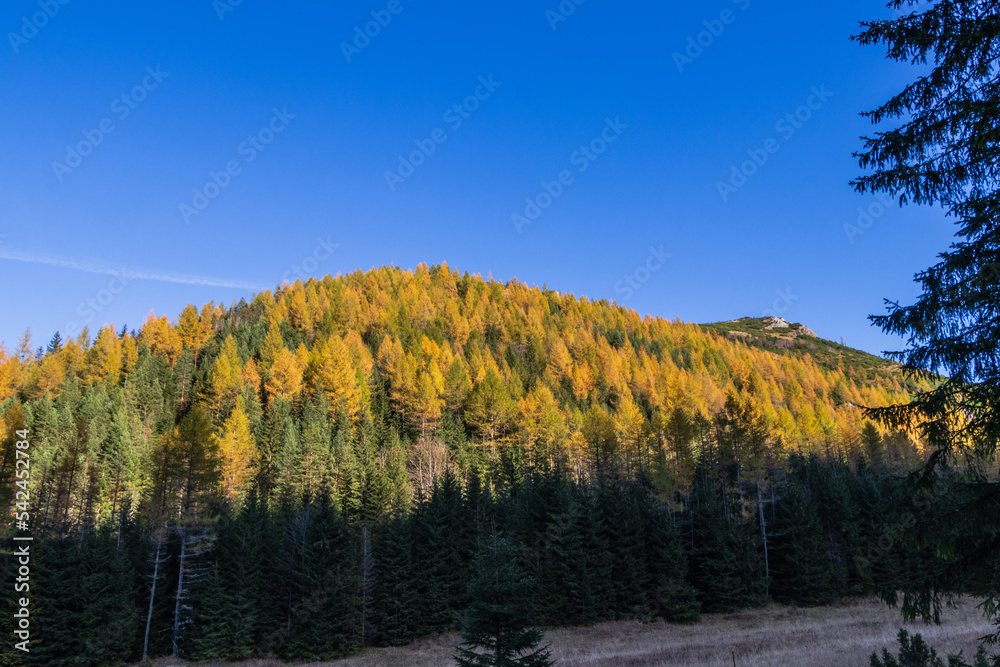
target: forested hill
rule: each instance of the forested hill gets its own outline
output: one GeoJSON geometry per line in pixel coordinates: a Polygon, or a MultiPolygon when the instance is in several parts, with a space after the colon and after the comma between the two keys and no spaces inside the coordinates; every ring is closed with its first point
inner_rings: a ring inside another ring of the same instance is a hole
{"type": "MultiPolygon", "coordinates": [[[[331,471],[313,442],[345,419],[390,430],[406,445],[405,462],[412,472],[404,493],[411,494],[426,466],[486,467],[505,455],[518,470],[556,466],[582,476],[606,466],[632,474],[664,460],[664,446],[697,448],[718,418],[739,416],[749,425],[766,429],[774,455],[791,451],[854,459],[865,454],[875,428],[865,425],[860,408],[907,400],[914,390],[887,361],[814,337],[808,329],[774,320],[751,319],[701,326],[645,316],[609,303],[532,287],[514,280],[505,285],[438,266],[420,266],[414,271],[386,268],[284,286],[227,308],[211,304],[186,307],[176,320],[151,314],[139,330],[116,332],[112,326],[63,342],[57,337],[34,353],[26,336],[15,353],[0,352],[0,396],[8,430],[23,418],[35,433],[37,464],[60,476],[61,497],[72,505],[63,514],[106,511],[127,494],[137,502],[149,493],[153,452],[194,407],[205,412],[206,422],[219,439],[224,493],[236,498],[255,475],[270,489],[283,483],[321,484],[331,471]]],[[[896,434],[897,456],[920,456],[913,442],[896,434]]],[[[38,490],[41,501],[63,503],[38,490]]]]}

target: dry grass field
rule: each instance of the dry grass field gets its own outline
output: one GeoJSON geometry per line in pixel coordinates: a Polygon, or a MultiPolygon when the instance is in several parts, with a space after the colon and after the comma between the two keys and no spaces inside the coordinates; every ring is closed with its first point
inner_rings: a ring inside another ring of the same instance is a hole
{"type": "MultiPolygon", "coordinates": [[[[618,667],[689,666],[746,667],[750,666],[865,667],[872,652],[888,646],[895,654],[896,636],[900,627],[919,633],[942,655],[964,649],[967,658],[975,652],[976,639],[991,631],[992,626],[986,622],[972,600],[964,599],[953,609],[946,609],[940,626],[902,623],[899,612],[873,600],[855,600],[819,609],[798,609],[771,605],[765,609],[722,615],[707,615],[697,625],[683,626],[661,623],[611,622],[588,627],[556,629],[545,634],[556,664],[569,667],[608,665],[618,667]]],[[[367,650],[363,655],[331,662],[309,663],[315,667],[427,667],[451,664],[452,646],[458,637],[445,635],[400,648],[367,650]]],[[[282,663],[258,660],[210,667],[275,667],[282,663]]],[[[171,659],[157,662],[158,667],[184,664],[171,659]]]]}

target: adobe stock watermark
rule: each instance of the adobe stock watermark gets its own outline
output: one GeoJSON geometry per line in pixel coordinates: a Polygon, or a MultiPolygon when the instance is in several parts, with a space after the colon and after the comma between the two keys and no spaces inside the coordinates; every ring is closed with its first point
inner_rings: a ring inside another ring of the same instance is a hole
{"type": "MultiPolygon", "coordinates": [[[[74,145],[67,145],[63,162],[53,161],[52,166],[55,175],[60,183],[82,163],[116,128],[115,122],[112,117],[106,117],[97,123],[94,129],[85,129],[81,131],[83,138],[74,145]]],[[[120,121],[126,120],[141,103],[146,100],[150,92],[156,89],[170,73],[162,71],[159,65],[154,68],[150,66],[145,67],[146,74],[138,84],[112,101],[110,105],[111,114],[120,121]]]]}
{"type": "MultiPolygon", "coordinates": [[[[736,20],[739,14],[728,8],[721,11],[718,18],[702,21],[705,29],[687,38],[686,47],[683,53],[675,51],[672,55],[673,60],[679,72],[683,73],[685,67],[695,62],[724,32],[727,26],[732,25],[736,20]]],[[[751,0],[731,0],[740,11],[744,11],[751,5],[751,0]]]]}
{"type": "Polygon", "coordinates": [[[853,245],[856,241],[857,237],[863,235],[881,218],[890,210],[890,205],[895,201],[885,193],[878,193],[877,200],[866,207],[858,207],[858,217],[855,224],[845,223],[843,227],[844,232],[849,242],[853,245]]]}
{"type": "Polygon", "coordinates": [[[236,148],[237,155],[243,158],[242,162],[237,158],[227,161],[218,172],[210,171],[204,186],[193,188],[193,196],[190,204],[179,203],[179,212],[185,223],[190,223],[192,217],[199,215],[232,183],[232,179],[242,173],[244,165],[252,162],[274,141],[275,137],[286,129],[290,121],[295,118],[296,114],[289,113],[286,106],[280,110],[276,107],[272,109],[272,116],[262,128],[242,141],[236,148]]]}
{"type": "MultiPolygon", "coordinates": [[[[553,181],[541,181],[541,188],[536,195],[525,198],[525,207],[522,213],[513,213],[510,218],[518,234],[523,233],[523,227],[531,224],[562,195],[566,188],[574,183],[576,178],[571,170],[565,169],[557,173],[553,181]]],[[[622,134],[629,126],[617,117],[613,120],[609,118],[605,119],[605,125],[598,136],[572,153],[569,158],[570,165],[576,168],[577,173],[584,173],[622,134]]]]}
{"type": "Polygon", "coordinates": [[[7,37],[15,54],[19,53],[22,46],[27,45],[29,41],[38,35],[40,30],[46,26],[59,12],[62,6],[69,4],[70,0],[39,0],[38,5],[41,11],[37,11],[30,16],[23,16],[19,32],[8,32],[7,37]]]}
{"type": "Polygon", "coordinates": [[[354,33],[351,42],[342,41],[339,46],[348,64],[377,38],[392,22],[394,17],[403,12],[405,7],[401,0],[389,0],[385,9],[372,10],[370,14],[373,20],[367,22],[362,26],[358,25],[354,27],[354,33]]]}
{"type": "Polygon", "coordinates": [[[227,14],[233,12],[238,6],[242,4],[243,0],[213,0],[212,6],[215,10],[220,21],[221,22],[225,20],[227,14]]]}
{"type": "MultiPolygon", "coordinates": [[[[750,158],[738,165],[732,165],[729,179],[725,181],[717,181],[716,185],[723,202],[727,202],[730,195],[736,192],[768,162],[769,158],[781,149],[781,141],[777,138],[771,137],[764,141],[762,147],[745,151],[750,158]]],[[[784,142],[790,140],[834,94],[823,85],[817,88],[815,85],[810,88],[811,93],[804,104],[800,105],[795,111],[787,114],[776,122],[774,128],[784,142]]]]}
{"type": "Polygon", "coordinates": [[[786,288],[784,291],[779,289],[775,291],[776,297],[769,308],[763,311],[762,317],[772,317],[776,318],[780,317],[789,310],[794,303],[799,300],[800,297],[792,293],[791,288],[786,288]]]}
{"type": "Polygon", "coordinates": [[[576,12],[577,8],[586,2],[586,0],[561,0],[555,10],[550,9],[545,11],[545,17],[553,31],[557,30],[560,24],[565,22],[576,12]]]}
{"type": "MultiPolygon", "coordinates": [[[[414,139],[415,149],[407,154],[398,156],[399,161],[395,171],[385,171],[384,176],[390,191],[395,192],[397,186],[403,183],[436,152],[438,146],[446,142],[449,138],[447,133],[443,128],[439,127],[431,131],[426,139],[414,139]]],[[[501,86],[502,82],[494,81],[492,73],[486,77],[480,76],[478,80],[479,84],[471,95],[467,96],[461,103],[454,104],[443,115],[442,119],[454,131],[459,129],[466,120],[501,86]]]]}
{"type": "Polygon", "coordinates": [[[304,258],[297,264],[293,264],[291,268],[282,275],[282,282],[291,282],[290,278],[294,277],[305,282],[321,264],[329,259],[340,245],[331,241],[329,234],[325,239],[321,237],[316,237],[317,244],[311,253],[304,258]]]}
{"type": "Polygon", "coordinates": [[[81,318],[82,324],[76,321],[67,322],[63,330],[73,339],[81,333],[83,327],[87,326],[94,321],[96,317],[112,304],[116,296],[122,293],[135,277],[123,267],[120,271],[116,272],[108,282],[105,287],[99,290],[93,295],[80,302],[75,311],[78,317],[81,318]]]}
{"type": "Polygon", "coordinates": [[[623,295],[623,300],[628,300],[650,280],[653,274],[657,272],[666,264],[666,260],[672,257],[671,253],[664,252],[662,243],[658,248],[650,246],[648,255],[644,263],[640,265],[626,275],[614,285],[615,293],[623,295]]]}

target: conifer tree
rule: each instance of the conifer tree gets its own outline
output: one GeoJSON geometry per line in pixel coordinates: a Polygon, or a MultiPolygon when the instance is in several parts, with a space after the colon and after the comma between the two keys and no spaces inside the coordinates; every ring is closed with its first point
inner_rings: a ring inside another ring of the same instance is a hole
{"type": "Polygon", "coordinates": [[[46,639],[33,648],[29,657],[36,664],[58,666],[75,664],[79,656],[86,656],[85,647],[86,636],[79,630],[86,623],[84,601],[81,594],[83,582],[79,544],[76,540],[63,538],[46,541],[35,553],[35,562],[37,567],[35,600],[39,610],[35,616],[36,632],[46,639]]]}
{"type": "Polygon", "coordinates": [[[552,664],[548,647],[539,648],[544,633],[536,627],[537,620],[534,602],[534,581],[523,573],[518,566],[516,549],[501,534],[493,533],[485,539],[475,558],[476,575],[469,584],[470,607],[467,611],[462,635],[463,641],[456,649],[456,661],[463,667],[543,667],[552,664]]]}
{"type": "Polygon", "coordinates": [[[193,603],[196,610],[195,636],[192,642],[191,657],[197,660],[245,660],[260,650],[263,631],[263,619],[267,602],[265,579],[269,573],[269,560],[265,551],[266,535],[272,527],[267,519],[266,510],[252,489],[241,512],[235,516],[224,514],[215,548],[211,572],[193,603]]]}
{"type": "Polygon", "coordinates": [[[596,500],[595,504],[604,541],[608,546],[612,597],[611,606],[613,613],[620,618],[636,616],[648,611],[648,594],[651,587],[650,572],[645,559],[646,553],[644,535],[646,527],[638,501],[642,491],[633,487],[627,490],[622,484],[603,478],[596,486],[596,500]]]}
{"type": "Polygon", "coordinates": [[[457,627],[461,610],[466,606],[466,589],[469,577],[472,544],[465,530],[464,505],[461,489],[453,475],[449,472],[444,475],[428,500],[418,506],[414,518],[415,563],[419,572],[422,628],[422,633],[438,633],[457,627]]]}
{"type": "Polygon", "coordinates": [[[825,548],[822,531],[816,509],[809,501],[797,480],[792,480],[783,488],[781,500],[778,504],[772,542],[772,567],[773,579],[771,590],[775,600],[788,604],[811,606],[819,605],[829,602],[832,596],[832,575],[830,561],[825,548]]]}
{"type": "Polygon", "coordinates": [[[688,564],[681,540],[673,524],[672,518],[666,507],[656,502],[644,492],[639,502],[645,521],[646,562],[648,569],[648,605],[654,615],[673,622],[696,622],[700,616],[700,604],[697,599],[697,591],[687,583],[688,564]]]}
{"type": "Polygon", "coordinates": [[[890,354],[914,374],[942,374],[934,388],[919,393],[912,402],[869,410],[869,414],[892,428],[920,428],[932,445],[952,452],[967,448],[990,457],[1000,443],[1000,367],[996,362],[996,342],[1000,333],[1000,320],[995,316],[1000,302],[1000,251],[995,232],[1000,212],[1000,183],[996,177],[1000,147],[993,137],[996,117],[1000,111],[1000,84],[996,77],[996,60],[1000,51],[1000,7],[995,3],[964,0],[939,0],[919,8],[918,0],[894,0],[892,6],[913,10],[892,19],[862,22],[863,32],[853,38],[862,45],[885,45],[887,59],[929,66],[928,70],[879,107],[864,114],[874,123],[897,120],[899,125],[866,138],[862,152],[856,153],[861,167],[872,171],[852,181],[858,192],[886,192],[901,202],[941,206],[958,223],[957,240],[935,265],[915,276],[923,292],[911,307],[887,301],[888,314],[871,318],[884,331],[908,340],[909,349],[890,354]]]}
{"type": "Polygon", "coordinates": [[[374,545],[374,555],[377,574],[377,585],[375,601],[379,622],[377,634],[380,642],[396,646],[406,644],[417,636],[421,623],[419,616],[419,581],[422,575],[415,567],[413,555],[412,520],[402,516],[397,516],[381,524],[374,545]]]}
{"type": "Polygon", "coordinates": [[[703,610],[707,612],[729,612],[763,603],[764,583],[763,563],[755,549],[757,534],[755,525],[751,527],[745,520],[730,520],[725,502],[702,477],[697,484],[691,515],[692,531],[691,581],[699,593],[703,610]]]}
{"type": "Polygon", "coordinates": [[[280,628],[282,645],[281,654],[285,659],[304,660],[327,660],[348,655],[358,646],[358,578],[356,566],[355,548],[346,525],[338,516],[328,497],[323,494],[313,503],[307,505],[293,515],[286,546],[287,560],[282,574],[288,581],[288,605],[284,627],[280,628]]]}
{"type": "Polygon", "coordinates": [[[241,496],[252,475],[251,467],[258,456],[246,412],[244,397],[238,396],[233,412],[224,424],[219,445],[220,450],[222,494],[227,501],[234,502],[241,496]]]}
{"type": "Polygon", "coordinates": [[[540,559],[538,579],[542,617],[547,625],[567,625],[582,624],[594,618],[595,610],[586,598],[590,572],[587,567],[580,521],[581,505],[567,485],[558,491],[548,511],[545,539],[540,559]]]}

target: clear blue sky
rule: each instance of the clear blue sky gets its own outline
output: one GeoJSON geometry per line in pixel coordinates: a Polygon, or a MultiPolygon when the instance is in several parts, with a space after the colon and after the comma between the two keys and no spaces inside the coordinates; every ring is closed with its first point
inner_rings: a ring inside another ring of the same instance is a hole
{"type": "Polygon", "coordinates": [[[231,302],[301,272],[317,276],[390,264],[408,268],[445,261],[457,269],[619,302],[644,314],[704,323],[775,311],[830,338],[873,352],[900,347],[866,321],[888,297],[908,302],[917,294],[911,274],[930,265],[955,233],[951,222],[932,209],[890,207],[850,240],[844,229],[877,199],[855,194],[847,182],[859,172],[852,154],[871,126],[857,114],[880,103],[915,75],[909,68],[885,61],[883,51],[849,42],[860,20],[891,16],[881,1],[812,3],[717,0],[696,3],[587,0],[564,17],[559,0],[440,4],[423,0],[267,3],[256,0],[109,2],[7,0],[0,9],[2,104],[0,175],[0,336],[10,349],[28,325],[36,346],[72,326],[139,325],[150,310],[175,317],[186,303],[231,302]],[[557,194],[531,224],[515,224],[511,215],[534,215],[525,198],[548,204],[544,181],[557,194]],[[745,182],[730,180],[733,169],[755,155],[766,159],[745,182]],[[415,156],[413,173],[399,159],[420,149],[433,154],[415,156]],[[719,181],[741,184],[722,196],[719,181]],[[126,269],[124,285],[110,272],[126,269]]]}

